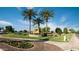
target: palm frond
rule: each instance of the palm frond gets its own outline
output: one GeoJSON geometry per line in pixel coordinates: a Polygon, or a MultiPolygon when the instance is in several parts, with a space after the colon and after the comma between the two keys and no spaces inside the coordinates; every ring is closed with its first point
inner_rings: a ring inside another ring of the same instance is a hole
{"type": "Polygon", "coordinates": [[[31,9],[27,9],[25,10],[24,10],[22,14],[24,17],[24,19],[29,18],[30,20],[33,16],[35,19],[36,14],[37,16],[36,12],[31,9]]]}
{"type": "Polygon", "coordinates": [[[44,23],[42,19],[38,17],[39,18],[34,19],[33,21],[34,25],[39,24],[43,24],[44,23]]]}
{"type": "Polygon", "coordinates": [[[50,11],[46,9],[40,12],[40,16],[42,16],[44,18],[49,18],[54,16],[54,12],[52,11],[50,11]]]}

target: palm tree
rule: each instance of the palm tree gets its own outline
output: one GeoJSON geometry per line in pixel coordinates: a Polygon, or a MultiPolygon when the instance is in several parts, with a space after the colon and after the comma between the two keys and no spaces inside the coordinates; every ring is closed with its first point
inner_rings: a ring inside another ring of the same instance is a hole
{"type": "Polygon", "coordinates": [[[47,10],[43,10],[40,14],[45,20],[46,24],[46,32],[47,34],[48,23],[47,25],[49,18],[50,18],[54,16],[54,12],[52,10],[52,12],[46,9],[47,10]]]}
{"type": "Polygon", "coordinates": [[[34,9],[27,9],[23,11],[24,20],[29,20],[29,32],[31,35],[31,22],[32,18],[36,16],[37,15],[35,11],[32,10],[34,9]]]}
{"type": "Polygon", "coordinates": [[[40,28],[40,24],[43,24],[44,23],[42,19],[39,17],[35,18],[33,21],[34,25],[37,25],[39,30],[39,35],[41,31],[40,28]]]}

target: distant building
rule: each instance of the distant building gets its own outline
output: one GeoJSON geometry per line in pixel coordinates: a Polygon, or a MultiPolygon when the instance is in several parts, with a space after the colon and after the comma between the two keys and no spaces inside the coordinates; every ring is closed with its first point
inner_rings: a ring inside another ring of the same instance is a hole
{"type": "Polygon", "coordinates": [[[33,34],[39,34],[39,29],[34,29],[33,32],[33,34]]]}
{"type": "Polygon", "coordinates": [[[35,34],[39,34],[40,30],[39,31],[38,26],[36,26],[32,33],[35,34]]]}

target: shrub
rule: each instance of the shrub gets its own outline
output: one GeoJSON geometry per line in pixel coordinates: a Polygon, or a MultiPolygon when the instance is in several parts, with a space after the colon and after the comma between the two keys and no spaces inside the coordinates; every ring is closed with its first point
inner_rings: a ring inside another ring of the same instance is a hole
{"type": "Polygon", "coordinates": [[[47,33],[43,33],[42,36],[42,37],[46,37],[47,35],[47,33]]]}
{"type": "Polygon", "coordinates": [[[56,28],[55,31],[57,33],[60,35],[62,34],[62,30],[60,28],[56,28]]]}
{"type": "Polygon", "coordinates": [[[50,39],[47,37],[43,37],[39,40],[48,41],[50,39]]]}
{"type": "Polygon", "coordinates": [[[34,46],[29,42],[23,41],[22,41],[6,41],[5,43],[12,46],[20,48],[30,48],[34,46]]]}
{"type": "Polygon", "coordinates": [[[34,46],[30,43],[28,42],[23,43],[23,41],[19,46],[18,48],[30,48],[34,46]]]}
{"type": "Polygon", "coordinates": [[[17,44],[20,42],[14,41],[8,41],[6,42],[9,46],[10,45],[15,47],[19,45],[17,44]]]}
{"type": "Polygon", "coordinates": [[[58,37],[58,35],[53,35],[56,37],[58,37]]]}
{"type": "Polygon", "coordinates": [[[66,34],[68,34],[68,29],[66,28],[64,28],[63,32],[66,34]]]}
{"type": "Polygon", "coordinates": [[[40,30],[43,32],[50,32],[50,26],[49,28],[48,26],[46,31],[46,27],[45,27],[40,30]]]}

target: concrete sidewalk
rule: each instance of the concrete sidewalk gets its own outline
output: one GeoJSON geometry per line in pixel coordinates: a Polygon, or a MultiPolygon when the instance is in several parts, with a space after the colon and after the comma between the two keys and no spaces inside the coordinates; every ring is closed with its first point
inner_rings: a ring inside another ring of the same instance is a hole
{"type": "Polygon", "coordinates": [[[0,51],[4,51],[4,50],[0,48],[0,51]]]}
{"type": "Polygon", "coordinates": [[[46,43],[53,44],[61,48],[66,51],[75,50],[73,51],[78,51],[79,49],[79,41],[78,37],[74,34],[73,34],[70,42],[58,42],[48,41],[44,43],[46,43]]]}

